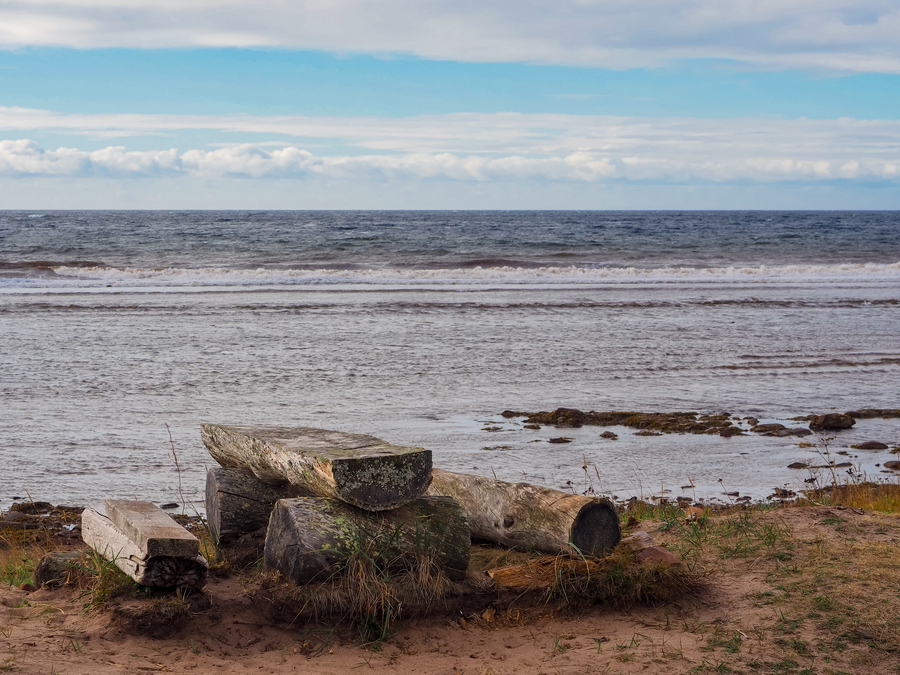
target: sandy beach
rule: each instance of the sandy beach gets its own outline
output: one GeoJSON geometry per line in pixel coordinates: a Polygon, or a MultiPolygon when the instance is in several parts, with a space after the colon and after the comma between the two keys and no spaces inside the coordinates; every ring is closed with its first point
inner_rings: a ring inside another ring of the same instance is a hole
{"type": "Polygon", "coordinates": [[[90,590],[73,586],[27,590],[8,584],[0,590],[3,672],[102,675],[121,672],[224,673],[360,672],[473,674],[540,673],[890,673],[900,664],[898,584],[900,577],[900,517],[849,507],[804,507],[744,509],[710,516],[703,526],[674,520],[629,520],[628,530],[642,529],[683,559],[682,564],[703,578],[698,590],[669,603],[585,606],[551,595],[546,597],[496,598],[464,612],[446,610],[422,619],[400,619],[386,640],[361,646],[352,622],[308,624],[285,615],[260,588],[260,572],[250,568],[212,576],[203,594],[189,599],[191,609],[183,626],[173,631],[147,609],[160,598],[120,596],[90,607],[90,590]]]}

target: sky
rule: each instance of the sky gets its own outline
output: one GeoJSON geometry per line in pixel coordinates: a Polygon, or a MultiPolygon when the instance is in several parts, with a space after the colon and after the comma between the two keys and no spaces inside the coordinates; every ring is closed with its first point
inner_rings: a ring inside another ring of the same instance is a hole
{"type": "Polygon", "coordinates": [[[205,209],[900,209],[900,0],[478,0],[241,0],[0,0],[0,209],[124,208],[205,209]]]}

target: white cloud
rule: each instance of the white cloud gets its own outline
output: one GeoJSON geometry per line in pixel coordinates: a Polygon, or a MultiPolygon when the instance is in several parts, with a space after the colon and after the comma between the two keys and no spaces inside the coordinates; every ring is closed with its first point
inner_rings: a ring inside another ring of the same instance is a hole
{"type": "Polygon", "coordinates": [[[671,59],[700,58],[732,59],[762,67],[812,68],[900,73],[900,7],[895,0],[544,0],[517,2],[509,0],[307,0],[246,2],[239,0],[7,0],[0,8],[0,46],[63,45],[78,47],[281,47],[339,52],[404,53],[430,58],[462,61],[551,63],[623,68],[661,65],[671,59]]]}
{"type": "MultiPolygon", "coordinates": [[[[838,120],[710,120],[686,118],[647,119],[549,115],[449,115],[393,119],[243,118],[111,117],[62,116],[38,111],[29,117],[37,128],[96,129],[128,128],[128,133],[208,127],[233,131],[259,131],[334,139],[362,150],[355,154],[315,154],[300,144],[237,144],[211,149],[132,151],[118,145],[91,151],[68,148],[44,151],[32,140],[0,140],[0,176],[130,177],[134,178],[176,176],[270,179],[319,177],[328,179],[406,182],[427,179],[483,183],[536,180],[574,183],[616,181],[699,183],[747,182],[900,181],[900,121],[838,120]]],[[[7,118],[0,109],[0,127],[24,115],[17,109],[7,118]]]]}
{"type": "MultiPolygon", "coordinates": [[[[543,172],[556,165],[571,167],[570,176],[677,177],[681,169],[687,177],[715,179],[841,178],[889,176],[900,161],[900,120],[867,120],[640,118],[580,115],[498,113],[492,114],[461,113],[400,118],[347,117],[120,115],[69,115],[30,109],[0,107],[0,135],[21,137],[49,132],[102,138],[165,135],[203,131],[205,136],[227,134],[227,139],[262,135],[279,138],[252,145],[231,143],[214,150],[190,150],[178,156],[174,150],[152,153],[154,171],[230,172],[212,167],[241,166],[240,175],[271,175],[276,168],[283,172],[324,172],[318,162],[335,173],[364,165],[381,174],[404,171],[400,157],[436,157],[425,175],[457,176],[468,165],[467,176],[512,174],[539,161],[543,172]],[[342,159],[320,151],[317,158],[309,150],[331,144],[345,148],[342,159]],[[472,156],[465,165],[456,160],[472,156]]],[[[120,148],[113,155],[119,165],[144,161],[120,148]]],[[[90,167],[112,163],[91,157],[90,167]]]]}

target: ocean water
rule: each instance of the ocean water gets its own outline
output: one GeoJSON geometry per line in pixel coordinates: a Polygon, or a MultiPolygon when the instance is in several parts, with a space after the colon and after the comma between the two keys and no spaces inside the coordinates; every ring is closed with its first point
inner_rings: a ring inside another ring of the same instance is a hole
{"type": "MultiPolygon", "coordinates": [[[[785,468],[798,459],[820,463],[825,439],[678,435],[642,437],[617,427],[618,441],[600,438],[601,428],[524,430],[521,418],[502,419],[501,411],[556,409],[720,412],[801,426],[791,416],[871,407],[900,409],[900,212],[0,212],[0,509],[17,498],[95,505],[110,497],[174,501],[200,509],[206,468],[213,463],[199,439],[200,422],[315,426],[373,434],[393,442],[428,447],[439,467],[581,491],[589,488],[618,496],[670,494],[727,501],[726,491],[763,499],[777,486],[798,489],[811,473],[785,468]],[[573,438],[569,444],[546,443],[559,434],[573,438]]],[[[848,446],[868,439],[900,445],[900,420],[862,420],[827,443],[829,453],[846,452],[852,471],[883,479],[889,451],[857,451],[848,446]]]]}

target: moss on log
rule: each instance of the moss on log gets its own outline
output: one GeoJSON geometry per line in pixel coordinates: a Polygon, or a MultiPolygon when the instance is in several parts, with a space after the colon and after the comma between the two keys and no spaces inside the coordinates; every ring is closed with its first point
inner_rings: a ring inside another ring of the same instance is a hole
{"type": "Polygon", "coordinates": [[[200,426],[202,439],[213,458],[222,466],[228,468],[249,468],[255,476],[264,482],[275,485],[291,484],[317,495],[338,499],[360,508],[372,511],[389,510],[410,502],[422,496],[430,483],[432,462],[430,451],[415,447],[394,446],[371,436],[310,428],[228,426],[204,424],[200,426]]]}
{"type": "Polygon", "coordinates": [[[393,510],[374,513],[353,507],[339,500],[311,497],[278,500],[271,516],[265,543],[265,565],[297,583],[322,582],[343,571],[355,557],[363,557],[374,562],[385,571],[398,567],[414,567],[426,557],[443,569],[449,579],[463,580],[469,563],[470,551],[469,530],[464,511],[451,497],[430,497],[422,498],[393,510]]]}

